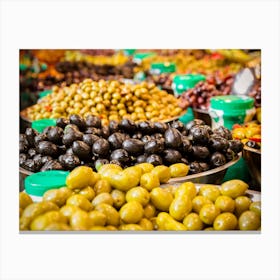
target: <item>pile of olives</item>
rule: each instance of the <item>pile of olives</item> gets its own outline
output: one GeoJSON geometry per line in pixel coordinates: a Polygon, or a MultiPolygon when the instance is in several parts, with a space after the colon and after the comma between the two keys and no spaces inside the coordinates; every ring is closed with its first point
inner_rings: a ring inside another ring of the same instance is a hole
{"type": "Polygon", "coordinates": [[[42,99],[36,104],[27,109],[27,117],[31,120],[36,120],[46,118],[52,118],[56,119],[62,117],[68,117],[73,114],[78,114],[84,117],[92,114],[100,117],[105,124],[110,120],[119,120],[126,118],[136,121],[146,121],[144,120],[159,121],[166,120],[178,116],[182,113],[182,109],[178,107],[178,100],[173,96],[151,84],[144,82],[135,85],[123,83],[116,81],[108,81],[100,80],[96,82],[90,79],[85,79],[83,82],[64,87],[54,87],[52,93],[42,99]]]}
{"type": "Polygon", "coordinates": [[[162,166],[153,167],[151,164],[145,163],[122,170],[120,166],[114,164],[104,165],[95,173],[88,167],[82,166],[75,169],[69,174],[66,180],[66,187],[49,190],[43,194],[42,202],[33,202],[28,194],[21,192],[19,198],[20,230],[28,230],[45,231],[58,230],[67,231],[74,230],[85,231],[89,230],[96,231],[118,230],[131,231],[146,230],[170,231],[231,230],[261,230],[261,201],[253,202],[247,194],[248,185],[241,180],[233,180],[226,182],[220,187],[212,185],[204,185],[198,188],[191,182],[185,182],[177,187],[171,186],[164,188],[160,187],[160,183],[166,182],[170,173],[169,168],[162,166]]]}
{"type": "Polygon", "coordinates": [[[223,126],[213,130],[202,121],[196,119],[185,125],[179,121],[174,121],[169,124],[158,122],[143,121],[136,123],[125,118],[120,122],[110,121],[109,125],[101,125],[101,119],[90,114],[84,119],[77,115],[71,115],[69,119],[63,118],[57,119],[56,126],[47,127],[41,134],[31,128],[27,128],[24,134],[20,134],[20,166],[25,169],[34,172],[49,170],[71,170],[80,165],[87,165],[96,170],[99,165],[110,163],[117,164],[123,168],[146,162],[154,166],[161,165],[169,166],[176,163],[184,163],[190,166],[190,174],[200,173],[223,165],[230,161],[244,148],[241,140],[232,140],[231,132],[223,126]]]}

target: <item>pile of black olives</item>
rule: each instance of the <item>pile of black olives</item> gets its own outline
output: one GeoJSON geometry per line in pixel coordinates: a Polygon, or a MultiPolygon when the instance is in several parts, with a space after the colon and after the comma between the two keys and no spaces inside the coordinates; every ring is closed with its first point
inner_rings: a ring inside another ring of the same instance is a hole
{"type": "Polygon", "coordinates": [[[196,119],[185,125],[179,121],[174,121],[169,124],[158,122],[144,121],[137,123],[124,118],[121,122],[111,121],[108,126],[102,126],[100,118],[90,115],[84,119],[77,115],[71,115],[69,119],[61,118],[57,119],[56,126],[47,127],[41,134],[31,128],[27,128],[24,134],[20,134],[20,167],[35,172],[47,170],[70,170],[81,165],[91,166],[95,171],[101,164],[114,163],[126,167],[145,162],[150,163],[156,166],[161,164],[168,166],[175,163],[184,163],[190,166],[190,174],[200,173],[223,165],[233,159],[243,148],[242,142],[238,140],[232,140],[231,132],[223,126],[213,130],[201,120],[196,119]]]}

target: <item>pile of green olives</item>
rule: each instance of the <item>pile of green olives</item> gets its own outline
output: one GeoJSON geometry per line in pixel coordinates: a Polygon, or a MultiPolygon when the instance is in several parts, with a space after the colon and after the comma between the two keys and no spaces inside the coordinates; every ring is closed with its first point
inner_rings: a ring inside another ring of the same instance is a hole
{"type": "Polygon", "coordinates": [[[38,231],[118,231],[189,231],[212,230],[222,231],[231,230],[261,230],[261,201],[252,201],[247,192],[249,186],[241,180],[233,180],[225,182],[220,187],[213,185],[204,185],[198,188],[191,182],[185,182],[178,186],[161,187],[161,183],[166,183],[172,175],[173,167],[159,166],[155,167],[148,163],[143,163],[136,166],[123,169],[118,165],[114,164],[102,165],[96,173],[86,166],[77,167],[67,177],[65,187],[49,190],[43,194],[42,202],[33,202],[29,195],[24,192],[19,193],[20,221],[19,227],[21,231],[33,230],[38,231]]]}

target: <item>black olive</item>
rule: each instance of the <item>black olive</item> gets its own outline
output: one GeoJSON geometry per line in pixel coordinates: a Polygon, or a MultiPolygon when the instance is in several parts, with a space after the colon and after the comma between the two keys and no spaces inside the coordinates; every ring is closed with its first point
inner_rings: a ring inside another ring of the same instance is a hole
{"type": "Polygon", "coordinates": [[[207,128],[203,125],[196,125],[191,128],[189,132],[189,136],[193,141],[196,144],[207,144],[209,140],[209,134],[207,128]]]}
{"type": "Polygon", "coordinates": [[[199,162],[195,161],[191,162],[189,166],[190,166],[190,168],[189,173],[192,174],[196,174],[202,172],[202,168],[199,162]]]}
{"type": "Polygon", "coordinates": [[[110,134],[117,132],[118,132],[119,128],[118,122],[116,121],[112,120],[109,122],[109,126],[110,134]]]}
{"type": "Polygon", "coordinates": [[[98,159],[94,162],[94,166],[97,171],[101,166],[105,164],[109,164],[109,160],[107,159],[98,159]]]}
{"type": "Polygon", "coordinates": [[[214,168],[224,165],[226,163],[226,159],[224,155],[223,154],[219,152],[216,152],[212,154],[210,160],[210,165],[214,168]]]}
{"type": "Polygon", "coordinates": [[[142,142],[146,143],[152,140],[152,137],[149,135],[144,135],[141,139],[142,142]]]}
{"type": "Polygon", "coordinates": [[[185,154],[188,154],[192,152],[192,146],[190,140],[185,136],[183,136],[182,139],[182,145],[180,149],[181,152],[185,154]]]}
{"type": "Polygon", "coordinates": [[[172,149],[167,149],[163,151],[163,159],[166,164],[169,165],[181,162],[182,156],[180,152],[176,150],[172,149]]]}
{"type": "Polygon", "coordinates": [[[42,160],[43,156],[40,154],[36,154],[33,158],[33,159],[35,163],[36,164],[41,167],[43,164],[42,160]]]}
{"type": "Polygon", "coordinates": [[[25,153],[27,152],[29,147],[28,142],[27,140],[23,140],[19,142],[19,149],[20,153],[25,153]]]}
{"type": "Polygon", "coordinates": [[[54,143],[59,144],[62,142],[63,130],[61,127],[51,127],[46,134],[47,134],[48,140],[54,143]]]}
{"type": "Polygon", "coordinates": [[[19,165],[22,166],[22,165],[28,158],[27,154],[21,153],[20,152],[19,159],[19,165]]]}
{"type": "Polygon", "coordinates": [[[140,140],[136,139],[126,139],[122,144],[122,148],[128,152],[129,154],[134,155],[140,155],[143,151],[144,147],[144,143],[140,140]]]}
{"type": "Polygon", "coordinates": [[[210,154],[210,153],[207,147],[197,145],[193,145],[195,146],[192,146],[192,155],[193,155],[195,159],[206,159],[210,154]]]}
{"type": "Polygon", "coordinates": [[[92,134],[84,134],[83,136],[83,140],[87,145],[91,146],[95,143],[94,142],[98,140],[100,138],[96,135],[92,134]]]}
{"type": "Polygon", "coordinates": [[[165,142],[166,147],[175,149],[180,147],[182,143],[182,136],[180,132],[176,129],[174,128],[170,128],[165,132],[164,136],[165,142]]]}
{"type": "Polygon", "coordinates": [[[130,134],[132,134],[137,130],[137,126],[134,121],[127,119],[123,119],[119,124],[119,128],[124,131],[130,134]]]}
{"type": "Polygon", "coordinates": [[[58,152],[58,154],[65,154],[67,149],[65,145],[59,145],[57,146],[58,152]]]}
{"type": "Polygon", "coordinates": [[[138,123],[138,128],[143,134],[147,134],[149,135],[155,133],[156,131],[155,127],[153,122],[147,121],[142,121],[138,123]]]}
{"type": "Polygon", "coordinates": [[[58,160],[65,170],[71,170],[80,165],[80,159],[76,155],[64,154],[65,155],[61,155],[58,160]]]}
{"type": "Polygon", "coordinates": [[[40,135],[39,133],[36,137],[35,135],[34,142],[36,147],[40,142],[47,140],[48,140],[47,137],[47,135],[42,133],[40,135]]]}
{"type": "Polygon", "coordinates": [[[68,119],[64,118],[58,118],[56,121],[56,126],[57,126],[63,129],[70,123],[68,119]]]}
{"type": "Polygon", "coordinates": [[[31,128],[26,128],[25,132],[26,138],[30,146],[30,147],[34,147],[35,145],[35,141],[34,139],[39,133],[35,130],[31,128]]]}
{"type": "Polygon", "coordinates": [[[132,135],[133,140],[134,139],[139,139],[139,141],[142,137],[143,136],[141,132],[138,132],[132,135]]]}
{"type": "Polygon", "coordinates": [[[54,143],[47,141],[41,141],[43,142],[39,142],[37,149],[38,153],[43,154],[41,155],[52,156],[56,156],[58,151],[57,147],[54,143]]]}
{"type": "Polygon", "coordinates": [[[246,142],[246,146],[251,147],[249,148],[260,149],[261,148],[259,144],[257,142],[253,141],[249,140],[251,141],[246,142]]]}
{"type": "Polygon", "coordinates": [[[129,155],[127,151],[123,149],[117,149],[113,151],[110,156],[110,161],[115,160],[119,161],[122,164],[127,164],[130,160],[130,159],[129,155]]]}
{"type": "Polygon", "coordinates": [[[154,124],[155,132],[157,132],[163,134],[164,134],[167,129],[168,129],[168,125],[166,123],[156,122],[154,124]]]}
{"type": "Polygon", "coordinates": [[[83,131],[83,129],[84,131],[86,127],[86,123],[84,119],[78,115],[74,114],[75,115],[70,115],[69,120],[71,124],[73,124],[77,125],[79,129],[83,131]]]}
{"type": "Polygon", "coordinates": [[[78,126],[74,124],[68,124],[64,129],[64,134],[66,134],[73,131],[80,131],[78,126]]]}
{"type": "Polygon", "coordinates": [[[244,146],[244,144],[239,140],[229,140],[229,147],[233,152],[237,154],[238,153],[242,151],[244,146]]]}
{"type": "Polygon", "coordinates": [[[54,159],[50,156],[42,156],[42,160],[41,158],[42,164],[44,164],[49,161],[50,161],[54,159]]]}
{"type": "Polygon", "coordinates": [[[203,120],[197,119],[195,119],[189,122],[185,125],[187,132],[194,126],[197,125],[205,125],[205,122],[203,120]]]}
{"type": "Polygon", "coordinates": [[[154,139],[155,140],[151,140],[144,144],[146,145],[144,147],[145,153],[150,154],[155,154],[163,152],[164,148],[164,143],[162,141],[154,139]]]}
{"type": "Polygon", "coordinates": [[[84,160],[92,158],[91,157],[91,147],[84,142],[82,141],[74,141],[72,145],[72,149],[74,154],[78,156],[79,158],[84,160]]]}
{"type": "Polygon", "coordinates": [[[209,170],[210,168],[209,164],[205,162],[199,162],[199,164],[201,168],[201,172],[204,172],[209,170]]]}
{"type": "Polygon", "coordinates": [[[27,142],[27,138],[25,134],[20,134],[19,141],[25,141],[26,140],[27,142]]]}
{"type": "Polygon", "coordinates": [[[81,132],[77,130],[72,130],[72,129],[70,130],[62,136],[64,137],[62,139],[63,144],[67,146],[67,147],[71,146],[74,141],[77,141],[82,140],[83,136],[83,132],[82,134],[81,132]]]}
{"type": "Polygon", "coordinates": [[[148,155],[141,155],[137,157],[136,160],[136,161],[138,164],[146,162],[147,156],[148,155]]]}
{"type": "Polygon", "coordinates": [[[37,152],[36,153],[36,149],[32,148],[31,147],[28,151],[28,156],[31,158],[35,156],[37,152]]]}
{"type": "Polygon", "coordinates": [[[63,168],[61,164],[56,160],[52,160],[47,162],[46,162],[40,170],[42,171],[53,170],[63,170],[63,168]]]}
{"type": "Polygon", "coordinates": [[[181,163],[183,163],[187,165],[189,165],[189,162],[187,158],[181,158],[181,163]]]}
{"type": "Polygon", "coordinates": [[[85,120],[85,123],[87,127],[90,127],[101,128],[101,119],[99,117],[92,115],[88,115],[85,120]]]}
{"type": "Polygon", "coordinates": [[[228,149],[229,145],[229,141],[226,139],[220,136],[217,136],[215,133],[215,135],[210,137],[209,140],[209,148],[214,151],[224,151],[228,149]]]}
{"type": "Polygon", "coordinates": [[[74,153],[72,147],[71,147],[67,149],[65,153],[65,154],[74,155],[74,153]]]}
{"type": "Polygon", "coordinates": [[[154,138],[152,139],[162,140],[164,144],[165,139],[164,141],[164,136],[160,133],[156,133],[154,134],[153,134],[150,136],[154,138]]]}
{"type": "Polygon", "coordinates": [[[151,154],[153,155],[149,155],[146,159],[146,162],[149,163],[150,163],[155,166],[162,165],[163,163],[162,159],[159,155],[155,154],[151,154]]]}
{"type": "Polygon", "coordinates": [[[234,159],[235,155],[234,151],[232,149],[228,148],[224,154],[226,158],[227,161],[230,161],[234,159]]]}
{"type": "Polygon", "coordinates": [[[22,164],[22,168],[23,168],[32,172],[36,172],[39,171],[41,166],[36,162],[32,159],[28,159],[22,164]]]}
{"type": "Polygon", "coordinates": [[[175,122],[174,120],[171,124],[171,127],[174,128],[175,128],[179,131],[182,132],[185,128],[182,122],[176,120],[175,122]]]}
{"type": "Polygon", "coordinates": [[[122,144],[125,139],[126,138],[124,134],[117,132],[115,133],[114,133],[108,137],[108,142],[109,142],[111,147],[114,149],[118,149],[122,147],[122,144]]]}
{"type": "Polygon", "coordinates": [[[219,127],[213,130],[214,134],[217,134],[224,138],[226,138],[228,140],[232,140],[232,135],[230,130],[222,126],[219,127]]]}
{"type": "Polygon", "coordinates": [[[106,139],[101,138],[96,141],[95,142],[92,147],[92,152],[101,156],[107,156],[109,152],[110,148],[110,144],[109,143],[106,139]]]}
{"type": "Polygon", "coordinates": [[[87,127],[85,131],[84,130],[84,134],[93,134],[99,136],[103,135],[102,134],[102,130],[99,128],[91,127],[87,127]]]}
{"type": "Polygon", "coordinates": [[[47,135],[48,131],[56,126],[49,126],[45,128],[44,129],[42,132],[42,133],[47,135]]]}
{"type": "Polygon", "coordinates": [[[110,133],[109,126],[103,126],[102,125],[101,134],[102,137],[107,139],[110,135],[110,133]]]}

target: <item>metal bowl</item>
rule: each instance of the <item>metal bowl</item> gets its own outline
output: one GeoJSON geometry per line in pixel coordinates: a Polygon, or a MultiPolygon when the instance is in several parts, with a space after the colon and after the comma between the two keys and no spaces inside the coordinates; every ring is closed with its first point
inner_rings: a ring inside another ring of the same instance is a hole
{"type": "Polygon", "coordinates": [[[211,128],[212,122],[211,118],[207,110],[197,109],[198,108],[193,108],[194,117],[197,119],[200,119],[204,121],[207,126],[208,124],[211,128]]]}
{"type": "Polygon", "coordinates": [[[234,165],[241,157],[241,153],[239,153],[233,160],[229,162],[222,166],[203,172],[186,176],[183,177],[173,178],[168,181],[169,184],[187,182],[185,181],[190,181],[195,183],[204,184],[217,184],[217,185],[221,184],[228,168],[234,165]]]}
{"type": "Polygon", "coordinates": [[[249,169],[250,174],[252,178],[253,184],[254,185],[256,190],[261,190],[261,151],[257,149],[251,148],[245,145],[243,149],[243,157],[247,164],[249,169]]]}

